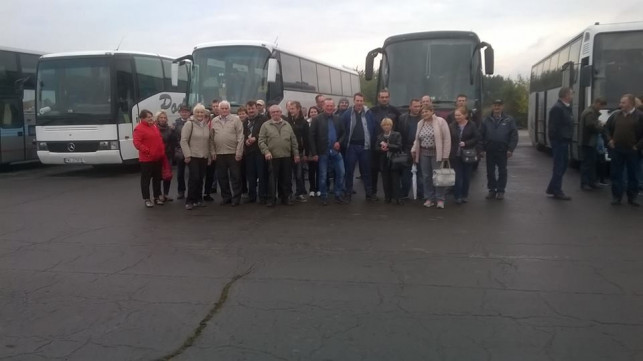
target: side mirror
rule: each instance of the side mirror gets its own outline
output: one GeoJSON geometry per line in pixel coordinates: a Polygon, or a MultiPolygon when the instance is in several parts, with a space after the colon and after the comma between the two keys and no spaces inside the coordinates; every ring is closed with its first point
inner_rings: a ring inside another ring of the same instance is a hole
{"type": "Polygon", "coordinates": [[[268,59],[267,80],[268,83],[275,83],[277,79],[278,62],[277,59],[271,58],[269,59],[268,59]]]}
{"type": "Polygon", "coordinates": [[[378,48],[370,51],[367,55],[365,63],[365,80],[369,81],[373,79],[374,72],[374,68],[373,66],[375,57],[382,53],[384,49],[380,48],[378,48]]]}
{"type": "Polygon", "coordinates": [[[593,71],[593,67],[590,65],[586,65],[581,68],[580,75],[580,86],[583,87],[587,87],[592,85],[593,71]]]}
{"type": "Polygon", "coordinates": [[[174,87],[178,86],[178,78],[179,68],[179,64],[175,62],[174,61],[171,65],[171,85],[174,87]]]}
{"type": "Polygon", "coordinates": [[[494,73],[494,50],[489,44],[485,50],[484,49],[485,70],[485,74],[488,75],[493,75],[494,73]]]}

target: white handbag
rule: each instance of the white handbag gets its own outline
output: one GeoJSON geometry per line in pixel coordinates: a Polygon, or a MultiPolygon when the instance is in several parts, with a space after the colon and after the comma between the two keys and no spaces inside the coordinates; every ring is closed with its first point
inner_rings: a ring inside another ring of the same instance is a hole
{"type": "Polygon", "coordinates": [[[450,187],[455,185],[455,170],[451,168],[449,160],[441,162],[440,169],[434,169],[432,176],[433,185],[437,187],[450,187]]]}

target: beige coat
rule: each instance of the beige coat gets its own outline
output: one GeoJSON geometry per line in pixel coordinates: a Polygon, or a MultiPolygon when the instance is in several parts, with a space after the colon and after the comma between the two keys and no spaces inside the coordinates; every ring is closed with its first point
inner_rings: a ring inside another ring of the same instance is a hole
{"type": "Polygon", "coordinates": [[[196,120],[190,120],[182,127],[180,145],[185,158],[191,157],[211,159],[211,151],[212,145],[209,126],[205,122],[202,126],[195,124],[196,120]]]}
{"type": "Polygon", "coordinates": [[[214,152],[212,155],[213,158],[220,154],[235,154],[238,158],[243,156],[244,143],[243,124],[237,115],[230,114],[227,121],[222,121],[220,115],[214,118],[211,123],[212,133],[214,145],[214,152]]]}
{"type": "MultiPolygon", "coordinates": [[[[451,148],[451,139],[449,127],[447,123],[443,118],[433,115],[432,125],[433,124],[435,137],[436,151],[436,161],[448,160],[451,148]]],[[[411,151],[415,163],[419,163],[420,151],[420,146],[419,135],[423,125],[426,123],[423,119],[418,122],[415,138],[411,151]]]]}

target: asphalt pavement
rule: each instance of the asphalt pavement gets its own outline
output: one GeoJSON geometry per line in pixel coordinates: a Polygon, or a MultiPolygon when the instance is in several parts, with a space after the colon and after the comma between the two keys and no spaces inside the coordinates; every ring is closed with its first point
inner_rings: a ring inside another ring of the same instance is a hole
{"type": "Polygon", "coordinates": [[[272,208],[256,205],[226,206],[210,203],[208,207],[186,211],[178,201],[146,210],[140,197],[139,176],[135,168],[45,167],[16,167],[0,172],[0,360],[267,360],[561,360],[643,361],[643,210],[629,206],[611,207],[609,188],[587,193],[580,190],[578,171],[570,169],[565,176],[564,189],[574,199],[568,202],[551,199],[544,194],[551,172],[551,157],[532,148],[523,133],[520,145],[509,162],[509,180],[505,201],[486,200],[484,163],[473,177],[469,204],[457,205],[449,198],[445,210],[423,208],[418,201],[399,206],[365,201],[359,183],[352,204],[320,206],[316,201],[272,208]]]}

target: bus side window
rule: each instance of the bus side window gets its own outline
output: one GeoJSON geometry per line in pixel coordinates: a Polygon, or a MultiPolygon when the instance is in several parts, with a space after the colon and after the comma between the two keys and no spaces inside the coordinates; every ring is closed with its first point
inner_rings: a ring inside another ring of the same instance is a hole
{"type": "Polygon", "coordinates": [[[126,58],[118,59],[116,61],[117,100],[118,99],[117,105],[117,110],[119,122],[124,123],[131,123],[132,121],[130,116],[131,108],[134,103],[133,91],[134,87],[131,60],[126,58]]]}

